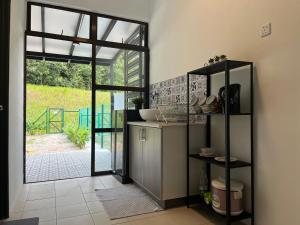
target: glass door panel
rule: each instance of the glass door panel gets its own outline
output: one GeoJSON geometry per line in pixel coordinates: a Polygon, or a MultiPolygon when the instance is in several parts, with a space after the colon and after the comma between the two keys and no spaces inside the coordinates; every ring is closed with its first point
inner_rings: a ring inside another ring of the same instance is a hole
{"type": "Polygon", "coordinates": [[[125,92],[119,91],[101,91],[97,90],[96,93],[95,118],[95,126],[96,130],[95,139],[95,173],[100,172],[115,171],[123,165],[120,165],[120,158],[122,158],[123,144],[124,113],[125,107],[125,92]]]}

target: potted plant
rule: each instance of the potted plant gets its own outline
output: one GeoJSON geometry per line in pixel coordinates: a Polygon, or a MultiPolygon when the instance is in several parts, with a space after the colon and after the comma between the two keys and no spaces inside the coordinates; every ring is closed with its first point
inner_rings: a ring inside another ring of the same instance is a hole
{"type": "Polygon", "coordinates": [[[224,61],[227,60],[227,56],[223,54],[223,55],[220,56],[220,61],[224,61]]]}
{"type": "Polygon", "coordinates": [[[132,102],[135,106],[136,111],[137,110],[142,109],[142,106],[144,102],[144,99],[141,97],[137,97],[133,99],[132,102]]]}
{"type": "Polygon", "coordinates": [[[207,192],[203,193],[204,202],[208,205],[210,205],[212,202],[212,193],[210,192],[207,192]]]}

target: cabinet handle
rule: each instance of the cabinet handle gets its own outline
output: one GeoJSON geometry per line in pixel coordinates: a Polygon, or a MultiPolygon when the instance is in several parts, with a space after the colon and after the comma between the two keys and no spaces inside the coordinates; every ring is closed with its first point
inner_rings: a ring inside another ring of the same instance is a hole
{"type": "Polygon", "coordinates": [[[145,142],[146,140],[146,131],[145,133],[146,129],[144,128],[142,128],[141,131],[140,141],[141,141],[145,142]]]}

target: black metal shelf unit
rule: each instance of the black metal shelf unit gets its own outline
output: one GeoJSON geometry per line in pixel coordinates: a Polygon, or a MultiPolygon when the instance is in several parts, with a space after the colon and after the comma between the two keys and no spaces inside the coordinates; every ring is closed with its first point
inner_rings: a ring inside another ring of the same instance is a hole
{"type": "Polygon", "coordinates": [[[254,160],[253,151],[253,63],[249,62],[230,60],[226,60],[187,73],[187,207],[190,207],[190,202],[192,198],[190,195],[190,159],[195,159],[200,160],[206,163],[208,184],[208,190],[210,189],[211,177],[211,164],[225,168],[226,192],[226,216],[218,215],[212,208],[201,201],[196,207],[198,211],[221,220],[227,225],[229,225],[233,222],[246,219],[251,219],[251,224],[254,225],[254,165],[253,158],[254,160]],[[206,136],[206,146],[211,147],[211,116],[224,116],[225,120],[225,163],[218,162],[212,158],[201,157],[199,154],[190,154],[190,128],[189,130],[190,122],[190,115],[202,115],[207,117],[206,136]],[[221,72],[225,72],[225,106],[224,113],[201,113],[199,114],[190,112],[190,76],[205,75],[207,80],[207,96],[211,95],[211,76],[221,72]],[[238,216],[231,216],[231,201],[227,201],[230,199],[230,185],[231,169],[245,168],[243,167],[250,167],[251,175],[251,213],[245,212],[238,216]],[[250,138],[251,162],[238,161],[234,162],[230,162],[230,120],[231,116],[244,116],[250,118],[250,138]],[[227,94],[230,86],[230,71],[242,67],[249,67],[250,73],[250,112],[234,114],[230,113],[230,96],[227,94]]]}

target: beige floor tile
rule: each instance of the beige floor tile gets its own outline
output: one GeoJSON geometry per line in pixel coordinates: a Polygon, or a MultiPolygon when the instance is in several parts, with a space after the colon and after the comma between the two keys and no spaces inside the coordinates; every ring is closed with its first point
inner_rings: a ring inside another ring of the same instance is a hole
{"type": "Polygon", "coordinates": [[[92,179],[94,180],[87,181],[81,184],[80,183],[80,187],[83,193],[91,193],[95,192],[96,189],[103,189],[106,187],[98,180],[92,179]]]}
{"type": "Polygon", "coordinates": [[[35,210],[44,209],[55,208],[55,199],[53,198],[49,199],[36,200],[30,201],[26,201],[25,205],[24,210],[28,211],[29,210],[35,210]]]}
{"type": "Polygon", "coordinates": [[[39,222],[39,225],[56,225],[56,220],[51,220],[53,221],[47,221],[39,222]]]}
{"type": "Polygon", "coordinates": [[[55,184],[55,189],[63,188],[67,188],[71,189],[77,187],[79,187],[78,181],[76,179],[73,179],[69,180],[64,180],[56,181],[55,184]]]}
{"type": "Polygon", "coordinates": [[[101,181],[105,188],[110,188],[119,187],[123,185],[112,176],[110,175],[108,176],[103,176],[99,177],[100,182],[101,181]]]}
{"type": "Polygon", "coordinates": [[[126,223],[138,220],[142,220],[148,218],[152,218],[158,216],[160,216],[169,212],[166,210],[162,211],[153,213],[144,214],[135,216],[128,217],[115,220],[112,220],[111,223],[113,224],[117,224],[126,223]]]}
{"type": "Polygon", "coordinates": [[[111,223],[111,221],[105,212],[99,212],[101,213],[92,214],[93,222],[94,220],[95,225],[110,225],[111,223]]]}
{"type": "Polygon", "coordinates": [[[84,196],[86,202],[100,201],[99,200],[97,196],[96,193],[85,193],[84,196]]]}
{"type": "Polygon", "coordinates": [[[87,205],[89,209],[89,211],[91,214],[95,214],[101,212],[105,211],[104,210],[104,208],[101,202],[99,201],[95,201],[93,202],[87,202],[87,205]]]}
{"type": "Polygon", "coordinates": [[[79,186],[75,186],[73,187],[60,187],[55,189],[55,193],[56,197],[62,197],[70,195],[75,195],[82,194],[82,192],[79,186]]]}
{"type": "Polygon", "coordinates": [[[55,196],[55,194],[54,189],[53,191],[47,192],[29,192],[27,196],[27,200],[36,200],[43,199],[54,198],[55,196]]]}
{"type": "Polygon", "coordinates": [[[68,205],[80,204],[84,204],[85,202],[84,198],[82,194],[78,194],[74,195],[70,195],[63,197],[57,197],[56,200],[56,207],[68,205]]]}
{"type": "Polygon", "coordinates": [[[41,222],[44,221],[49,221],[56,220],[56,212],[55,208],[47,208],[49,209],[33,210],[25,211],[22,213],[22,217],[23,219],[28,218],[39,217],[39,219],[41,222]]]}
{"type": "Polygon", "coordinates": [[[11,213],[16,212],[22,212],[24,210],[25,204],[27,202],[23,201],[17,200],[14,205],[12,209],[10,211],[11,213]]]}
{"type": "Polygon", "coordinates": [[[58,219],[57,221],[57,225],[94,225],[93,219],[92,219],[91,215],[82,215],[84,216],[70,217],[72,218],[58,219]]]}
{"type": "Polygon", "coordinates": [[[48,182],[46,183],[41,183],[31,184],[29,187],[29,192],[37,193],[41,193],[54,192],[54,183],[52,182],[48,183],[48,182]]]}
{"type": "Polygon", "coordinates": [[[57,218],[60,219],[73,217],[83,215],[85,215],[89,214],[89,211],[86,204],[79,204],[77,205],[73,205],[61,206],[56,208],[57,214],[57,218]]]}

